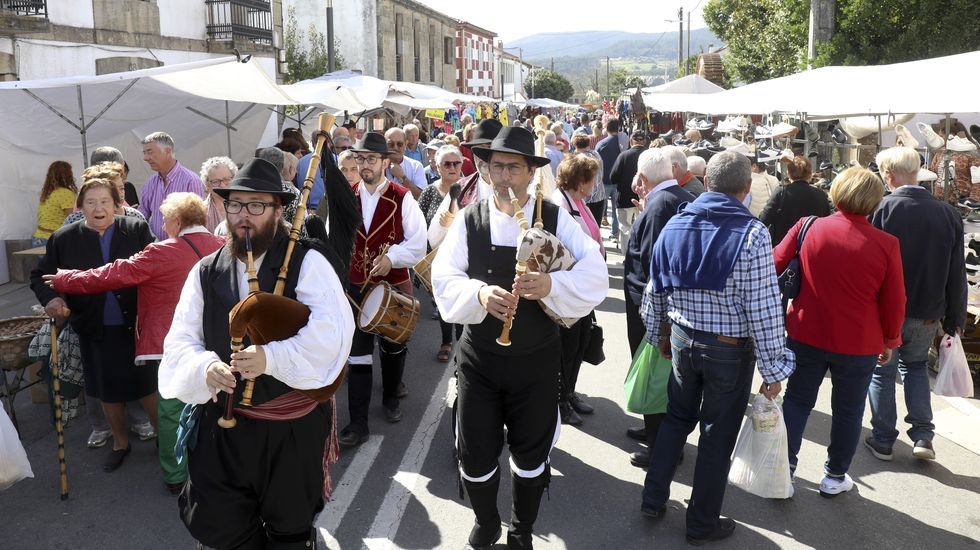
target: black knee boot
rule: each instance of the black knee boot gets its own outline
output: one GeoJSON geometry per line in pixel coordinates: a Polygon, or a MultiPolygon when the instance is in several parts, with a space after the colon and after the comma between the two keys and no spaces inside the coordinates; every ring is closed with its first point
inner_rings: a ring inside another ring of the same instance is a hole
{"type": "Polygon", "coordinates": [[[529,550],[533,548],[532,539],[533,526],[538,514],[542,494],[550,482],[550,466],[546,464],[544,472],[535,478],[524,478],[517,475],[512,475],[513,494],[513,502],[511,524],[507,537],[507,544],[509,549],[529,550]]]}
{"type": "Polygon", "coordinates": [[[404,347],[399,353],[388,353],[382,349],[380,353],[382,379],[383,399],[383,404],[386,410],[398,409],[399,403],[399,398],[397,397],[398,387],[402,381],[405,365],[407,351],[404,347]]]}
{"type": "Polygon", "coordinates": [[[476,550],[491,549],[501,535],[501,522],[497,506],[497,496],[499,485],[500,475],[499,467],[490,479],[482,482],[474,482],[463,479],[476,519],[468,540],[469,548],[476,550]]]}
{"type": "Polygon", "coordinates": [[[373,365],[350,365],[347,381],[348,387],[348,405],[350,416],[350,423],[344,431],[355,431],[363,435],[368,434],[368,411],[371,398],[371,393],[373,370],[373,365]]]}

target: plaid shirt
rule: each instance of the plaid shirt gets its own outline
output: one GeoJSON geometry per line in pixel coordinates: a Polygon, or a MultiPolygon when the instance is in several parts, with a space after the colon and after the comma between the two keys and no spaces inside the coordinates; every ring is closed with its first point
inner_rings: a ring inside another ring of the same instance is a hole
{"type": "Polygon", "coordinates": [[[645,289],[641,312],[647,331],[647,339],[654,344],[665,315],[673,322],[692,329],[735,338],[753,337],[759,372],[768,384],[787,378],[795,369],[795,354],[784,346],[784,318],[775,270],[770,236],[764,225],[758,221],[753,221],[744,241],[744,246],[722,291],[713,291],[698,289],[675,289],[657,293],[650,282],[645,289]]]}

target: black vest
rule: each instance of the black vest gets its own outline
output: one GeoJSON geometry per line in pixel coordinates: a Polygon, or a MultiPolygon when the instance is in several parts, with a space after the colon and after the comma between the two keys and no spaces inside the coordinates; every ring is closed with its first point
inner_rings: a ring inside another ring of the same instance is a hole
{"type": "MultiPolygon", "coordinates": [[[[481,324],[465,326],[462,339],[474,346],[500,355],[517,356],[540,349],[554,343],[559,337],[558,325],[547,316],[536,301],[520,299],[510,335],[512,345],[506,348],[496,343],[504,324],[489,313],[481,324]]],[[[471,278],[507,289],[512,288],[516,270],[516,246],[498,246],[491,243],[489,198],[467,206],[464,212],[469,255],[467,274],[471,278]]],[[[559,207],[545,200],[542,205],[542,220],[546,231],[556,234],[559,207]]]]}
{"type": "MultiPolygon", "coordinates": [[[[205,349],[215,352],[226,363],[230,363],[229,311],[244,297],[239,295],[236,261],[226,246],[202,260],[200,272],[204,301],[202,324],[204,335],[205,349]]],[[[269,248],[257,273],[260,289],[272,293],[281,266],[283,262],[289,237],[280,231],[269,248]]],[[[252,403],[257,405],[289,392],[293,389],[271,376],[261,376],[255,379],[252,403]]],[[[308,249],[297,243],[292,253],[284,292],[284,296],[296,299],[295,290],[300,268],[308,249]]],[[[245,383],[237,383],[235,391],[235,402],[240,402],[245,383]]],[[[250,344],[246,336],[243,343],[243,349],[250,344]]]]}

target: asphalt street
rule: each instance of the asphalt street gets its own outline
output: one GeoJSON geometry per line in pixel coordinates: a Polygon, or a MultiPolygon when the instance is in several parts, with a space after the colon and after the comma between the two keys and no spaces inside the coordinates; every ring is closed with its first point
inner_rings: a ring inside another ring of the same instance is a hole
{"type": "MultiPolygon", "coordinates": [[[[739,522],[735,535],[717,548],[967,548],[980,547],[980,401],[933,397],[937,430],[935,463],[913,460],[908,438],[898,440],[893,463],[880,462],[859,447],[850,472],[856,489],[834,499],[820,498],[818,490],[830,427],[830,388],[828,379],[811,416],[800,456],[795,497],[784,501],[764,500],[729,486],[723,512],[739,522]]],[[[385,422],[380,400],[380,375],[376,376],[369,440],[356,449],[344,451],[331,472],[337,489],[317,521],[323,547],[334,549],[462,549],[474,518],[456,483],[449,404],[455,388],[451,366],[435,361],[440,332],[427,296],[421,296],[422,315],[411,343],[405,378],[410,395],[402,401],[403,420],[396,425],[385,422]]],[[[696,455],[697,431],[690,436],[685,461],[677,470],[667,516],[660,522],[650,521],[638,512],[645,472],[630,465],[627,454],[640,448],[624,432],[641,421],[623,410],[623,380],[629,365],[623,309],[621,257],[613,246],[609,256],[611,291],[598,310],[598,321],[605,329],[607,361],[599,366],[583,365],[578,389],[597,410],[578,428],[564,426],[552,457],[554,477],[537,522],[535,546],[543,549],[684,548],[685,499],[689,498],[696,455]]],[[[195,547],[178,517],[176,500],[165,490],[157,465],[154,442],[133,442],[133,452],[120,470],[107,475],[101,468],[107,449],[89,450],[84,445],[90,430],[85,417],[75,420],[65,432],[71,498],[59,501],[55,434],[45,419],[46,406],[31,404],[25,394],[16,400],[21,432],[36,477],[19,483],[0,494],[0,549],[166,549],[195,547]]],[[[498,501],[504,522],[509,518],[510,483],[505,475],[498,501]]],[[[340,425],[346,424],[346,389],[337,394],[340,425]]],[[[865,436],[871,429],[866,413],[865,436]]],[[[899,418],[905,414],[899,398],[899,418]]]]}

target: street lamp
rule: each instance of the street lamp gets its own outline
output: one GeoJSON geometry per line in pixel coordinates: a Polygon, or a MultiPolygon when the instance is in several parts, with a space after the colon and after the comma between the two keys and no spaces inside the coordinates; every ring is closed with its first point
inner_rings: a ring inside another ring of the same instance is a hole
{"type": "Polygon", "coordinates": [[[331,74],[335,69],[334,32],[333,17],[333,0],[326,0],[326,16],[327,34],[326,38],[327,44],[328,61],[327,72],[331,74]]]}

